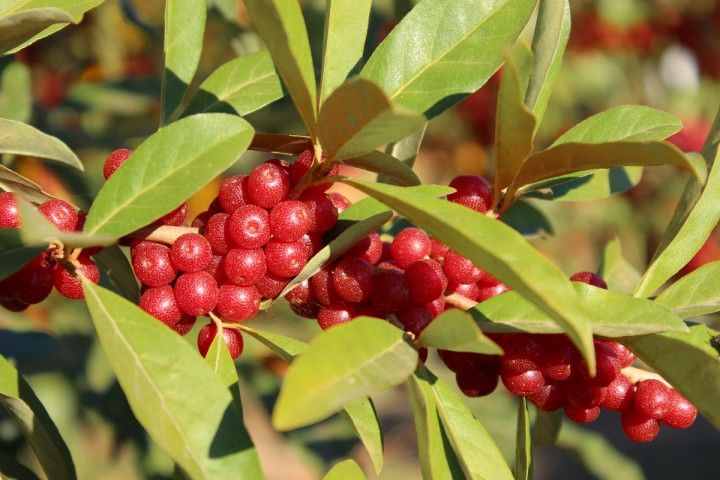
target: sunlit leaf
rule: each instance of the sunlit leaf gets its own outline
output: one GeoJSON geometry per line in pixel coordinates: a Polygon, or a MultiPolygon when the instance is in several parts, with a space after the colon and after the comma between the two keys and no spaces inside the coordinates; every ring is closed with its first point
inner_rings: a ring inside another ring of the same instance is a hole
{"type": "Polygon", "coordinates": [[[515,480],[531,480],[533,471],[533,457],[531,436],[530,419],[527,401],[525,397],[519,397],[516,430],[516,451],[514,471],[515,480]]]}
{"type": "Polygon", "coordinates": [[[704,265],[698,269],[684,276],[664,290],[655,300],[683,318],[696,317],[720,311],[720,290],[718,286],[720,282],[720,261],[715,261],[704,265]]]}
{"type": "Polygon", "coordinates": [[[5,67],[0,78],[0,117],[22,122],[29,122],[32,112],[32,99],[30,71],[26,65],[20,62],[13,62],[5,67]]]}
{"type": "Polygon", "coordinates": [[[444,312],[434,319],[420,334],[420,340],[423,345],[440,349],[464,352],[472,352],[486,354],[502,354],[502,349],[494,342],[485,336],[470,315],[462,310],[450,309],[444,312]]]}
{"type": "Polygon", "coordinates": [[[53,160],[69,165],[83,171],[82,163],[67,145],[55,137],[46,134],[29,125],[16,121],[0,118],[0,152],[37,157],[53,160]]]}
{"type": "Polygon", "coordinates": [[[420,180],[410,167],[401,161],[390,155],[377,151],[373,151],[359,157],[355,157],[342,160],[342,163],[348,165],[370,171],[393,181],[392,183],[404,186],[413,186],[420,185],[420,180]]]}
{"type": "Polygon", "coordinates": [[[365,480],[366,478],[360,466],[354,460],[345,460],[335,465],[323,478],[323,480],[365,480]]]}

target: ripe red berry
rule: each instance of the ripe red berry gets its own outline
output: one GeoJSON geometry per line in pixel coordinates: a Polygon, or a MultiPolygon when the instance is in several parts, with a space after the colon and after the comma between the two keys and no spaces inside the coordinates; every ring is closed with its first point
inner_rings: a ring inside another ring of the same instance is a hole
{"type": "Polygon", "coordinates": [[[361,240],[345,253],[345,257],[359,257],[374,265],[379,262],[383,251],[383,244],[378,233],[377,232],[373,232],[361,240]]]}
{"type": "Polygon", "coordinates": [[[2,192],[0,195],[0,228],[18,228],[20,224],[19,214],[17,204],[16,195],[11,192],[2,192]]]}
{"type": "Polygon", "coordinates": [[[410,304],[409,306],[397,313],[397,318],[406,330],[417,336],[432,322],[433,316],[424,305],[410,304]]]}
{"type": "Polygon", "coordinates": [[[286,242],[293,242],[301,239],[309,230],[311,222],[308,210],[304,202],[294,200],[289,200],[278,203],[272,210],[269,215],[270,229],[274,239],[281,241],[286,242]]]}
{"type": "Polygon", "coordinates": [[[312,294],[308,279],[305,280],[290,291],[284,297],[287,301],[295,313],[306,318],[312,318],[316,316],[319,310],[319,308],[312,294]]]}
{"type": "Polygon", "coordinates": [[[498,342],[503,349],[504,353],[502,360],[504,369],[509,372],[518,373],[522,373],[529,370],[538,370],[543,350],[543,347],[539,337],[531,334],[507,334],[498,338],[498,342]]]}
{"type": "Polygon", "coordinates": [[[528,396],[529,399],[540,409],[544,411],[554,411],[563,407],[565,403],[565,396],[562,387],[558,384],[547,384],[534,394],[528,396]]]}
{"type": "Polygon", "coordinates": [[[226,283],[226,279],[223,270],[222,262],[225,257],[218,255],[213,255],[211,260],[208,266],[204,270],[212,275],[216,280],[219,284],[226,283]]]}
{"type": "Polygon", "coordinates": [[[478,282],[483,277],[484,272],[473,264],[473,262],[454,251],[450,249],[444,255],[443,269],[448,279],[460,283],[470,284],[478,282]]]}
{"type": "Polygon", "coordinates": [[[230,248],[228,239],[229,231],[229,224],[228,220],[230,216],[224,213],[218,213],[211,216],[207,221],[204,228],[204,235],[210,244],[212,248],[213,253],[217,255],[226,255],[230,248]]]}
{"type": "Polygon", "coordinates": [[[174,289],[177,303],[182,312],[188,315],[195,316],[205,315],[213,310],[217,304],[218,294],[218,286],[216,280],[208,272],[198,272],[182,274],[177,278],[174,289]]]}
{"type": "Polygon", "coordinates": [[[666,414],[670,407],[670,388],[661,381],[654,379],[647,379],[636,384],[633,406],[636,411],[648,417],[655,419],[660,419],[666,414]]]}
{"type": "Polygon", "coordinates": [[[454,293],[477,302],[480,297],[480,289],[476,283],[466,284],[459,284],[453,281],[448,282],[447,292],[451,294],[454,293]]]}
{"type": "Polygon", "coordinates": [[[618,342],[614,341],[606,340],[595,340],[596,343],[602,343],[614,356],[619,359],[621,368],[625,368],[631,366],[634,362],[636,358],[635,354],[631,352],[628,348],[618,342]]]}
{"type": "Polygon", "coordinates": [[[607,387],[605,397],[601,404],[605,408],[616,411],[622,411],[627,409],[632,405],[634,393],[634,386],[628,378],[624,375],[620,375],[607,387]]]}
{"type": "Polygon", "coordinates": [[[578,371],[586,380],[594,385],[603,387],[608,385],[614,381],[620,373],[621,368],[619,359],[614,356],[613,352],[605,343],[599,342],[595,342],[596,373],[595,377],[589,377],[585,363],[581,362],[578,371]]]}
{"type": "Polygon", "coordinates": [[[186,233],[177,238],[173,244],[170,251],[170,260],[175,269],[184,272],[194,272],[203,270],[209,266],[212,259],[212,248],[208,240],[200,234],[192,233],[186,233]]]}
{"type": "Polygon", "coordinates": [[[670,393],[669,408],[661,420],[666,424],[674,428],[678,428],[682,429],[690,427],[694,422],[697,416],[697,408],[693,405],[678,392],[674,389],[671,389],[670,393]]]}
{"type": "Polygon", "coordinates": [[[27,309],[29,305],[15,300],[9,299],[11,300],[0,300],[0,306],[9,311],[17,313],[21,312],[27,309]]]}
{"type": "Polygon", "coordinates": [[[247,177],[240,175],[230,177],[224,180],[220,187],[217,199],[221,207],[225,213],[231,214],[240,207],[250,202],[246,193],[247,185],[247,177]]]}
{"type": "Polygon", "coordinates": [[[538,393],[544,386],[545,382],[541,372],[537,370],[529,370],[521,373],[517,373],[511,370],[507,370],[504,363],[501,369],[501,378],[503,383],[508,390],[515,395],[526,396],[538,393]]]}
{"type": "Polygon", "coordinates": [[[570,278],[570,280],[584,283],[600,288],[606,289],[608,288],[606,283],[600,276],[593,272],[585,271],[574,273],[570,278]]]}
{"type": "Polygon", "coordinates": [[[191,331],[194,326],[196,321],[196,317],[192,316],[184,315],[179,319],[181,320],[171,327],[176,332],[181,335],[185,335],[191,331]]]}
{"type": "MultiPolygon", "coordinates": [[[[331,192],[327,194],[327,196],[336,208],[339,214],[341,213],[350,207],[351,203],[349,199],[340,193],[336,192],[331,192]]],[[[315,188],[314,186],[310,188],[315,188]]]]}
{"type": "Polygon", "coordinates": [[[500,295],[510,290],[508,286],[504,283],[500,283],[494,286],[488,287],[480,288],[479,293],[479,297],[478,302],[482,302],[490,299],[500,295]]]}
{"type": "Polygon", "coordinates": [[[227,284],[220,286],[218,295],[217,306],[218,313],[226,320],[232,322],[238,322],[252,318],[259,312],[261,295],[255,286],[240,286],[227,284]]]}
{"type": "Polygon", "coordinates": [[[182,317],[182,313],[177,305],[173,288],[167,284],[166,286],[150,288],[145,291],[140,298],[139,305],[144,311],[171,327],[178,323],[182,317]]]}
{"type": "Polygon", "coordinates": [[[338,263],[332,272],[331,277],[332,288],[341,300],[352,303],[362,303],[368,300],[372,292],[372,286],[373,268],[371,264],[365,260],[355,257],[347,257],[338,263]]]}
{"type": "Polygon", "coordinates": [[[446,254],[450,250],[449,246],[448,246],[435,238],[431,237],[431,250],[430,257],[435,260],[439,262],[443,262],[446,254]]]}
{"type": "Polygon", "coordinates": [[[49,296],[53,287],[53,265],[48,261],[47,256],[43,253],[36,257],[7,279],[7,290],[11,299],[17,302],[28,305],[40,303],[49,296]]]}
{"type": "Polygon", "coordinates": [[[461,371],[456,374],[456,382],[459,389],[467,396],[472,398],[484,396],[488,395],[495,390],[499,382],[499,374],[497,370],[489,368],[481,368],[474,371],[461,371]]]}
{"type": "Polygon", "coordinates": [[[308,210],[310,218],[310,222],[309,233],[322,234],[330,230],[336,225],[338,218],[338,210],[326,194],[320,193],[306,192],[298,199],[304,202],[308,210]]]}
{"type": "Polygon", "coordinates": [[[270,222],[268,212],[256,205],[245,205],[238,208],[230,217],[227,223],[227,234],[234,245],[240,248],[247,249],[253,249],[262,247],[270,240],[271,236],[270,222]]]}
{"type": "Polygon", "coordinates": [[[59,199],[51,199],[44,202],[38,207],[38,211],[44,215],[55,227],[62,231],[70,232],[75,230],[75,227],[78,221],[78,212],[71,204],[59,199]]]}
{"type": "Polygon", "coordinates": [[[643,414],[632,408],[630,408],[623,411],[621,415],[621,421],[624,432],[629,439],[637,442],[644,443],[652,441],[658,434],[660,429],[658,421],[643,414]]]}
{"type": "Polygon", "coordinates": [[[307,258],[310,259],[323,248],[323,240],[321,236],[317,234],[306,234],[301,237],[299,241],[304,245],[307,253],[307,258]]]}
{"type": "Polygon", "coordinates": [[[282,242],[271,240],[265,245],[264,249],[266,258],[267,270],[271,273],[279,277],[293,277],[300,273],[307,262],[307,251],[302,242],[282,242]]]}
{"type": "Polygon", "coordinates": [[[114,151],[109,154],[106,158],[104,162],[103,169],[103,175],[105,180],[109,179],[125,160],[131,156],[132,150],[122,148],[114,151]]]}
{"type": "Polygon", "coordinates": [[[600,407],[593,407],[587,408],[577,407],[571,404],[566,404],[564,408],[567,416],[572,420],[579,423],[590,423],[594,421],[599,417],[600,413],[600,407]]]}
{"type": "Polygon", "coordinates": [[[185,202],[175,209],[154,221],[153,224],[156,225],[181,226],[184,225],[187,218],[188,209],[189,207],[187,203],[185,202]]]}
{"type": "Polygon", "coordinates": [[[443,295],[447,287],[447,279],[440,264],[431,259],[425,259],[414,262],[407,267],[405,273],[410,291],[410,295],[412,300],[417,303],[429,303],[443,295]]]}
{"type": "Polygon", "coordinates": [[[326,306],[340,302],[340,301],[332,286],[331,277],[334,265],[329,265],[324,267],[309,279],[310,288],[313,296],[321,305],[326,306]]]}
{"type": "Polygon", "coordinates": [[[446,301],[444,296],[440,296],[431,302],[424,304],[425,307],[429,312],[433,319],[444,312],[446,307],[446,301]]]}
{"type": "Polygon", "coordinates": [[[394,261],[399,267],[404,268],[416,261],[423,259],[431,253],[432,247],[430,239],[426,233],[419,229],[410,227],[403,230],[395,237],[390,247],[391,254],[394,261]]]}
{"type": "MultiPolygon", "coordinates": [[[[299,154],[294,163],[291,165],[290,170],[291,182],[293,186],[297,185],[309,170],[312,165],[314,158],[314,150],[308,149],[299,154]]],[[[303,192],[318,193],[322,193],[329,189],[332,185],[332,181],[324,184],[315,185],[306,188],[303,192]]],[[[339,167],[337,163],[334,163],[331,167],[328,173],[329,176],[333,176],[339,174],[339,167]]]]}
{"type": "Polygon", "coordinates": [[[491,187],[489,183],[484,177],[474,175],[458,176],[450,182],[449,186],[457,191],[447,196],[449,201],[464,205],[477,211],[483,213],[487,212],[491,204],[492,200],[491,187]]]}
{"type": "Polygon", "coordinates": [[[225,278],[235,285],[246,286],[252,285],[260,281],[266,275],[266,260],[265,255],[262,249],[258,248],[253,250],[237,249],[230,250],[221,263],[225,278]]]}
{"type": "Polygon", "coordinates": [[[132,265],[136,276],[142,284],[152,287],[157,287],[170,284],[174,280],[177,273],[170,259],[170,251],[166,246],[158,244],[153,244],[137,250],[135,255],[132,259],[132,265]]]}
{"type": "Polygon", "coordinates": [[[464,371],[472,372],[483,367],[486,363],[495,365],[495,369],[499,371],[500,363],[499,357],[491,356],[468,352],[458,352],[447,350],[438,349],[438,355],[445,365],[452,371],[456,373],[464,371]]]}
{"type": "Polygon", "coordinates": [[[254,204],[266,209],[270,209],[288,197],[290,186],[289,174],[286,170],[273,163],[266,162],[257,166],[248,176],[246,193],[248,197],[254,204]]]}
{"type": "Polygon", "coordinates": [[[100,273],[99,269],[93,260],[89,257],[81,254],[77,259],[75,267],[75,274],[70,273],[63,265],[58,264],[53,271],[53,284],[56,290],[65,297],[72,299],[80,299],[84,298],[84,294],[81,282],[76,275],[81,275],[94,283],[98,283],[100,278],[100,273]]]}
{"type": "Polygon", "coordinates": [[[588,383],[582,378],[574,377],[562,384],[567,401],[567,403],[575,406],[579,408],[589,408],[601,405],[607,394],[607,388],[593,385],[588,383]]]}
{"type": "Polygon", "coordinates": [[[541,371],[546,379],[557,382],[566,380],[572,375],[572,366],[577,352],[565,336],[543,335],[544,340],[542,350],[538,362],[541,371]]]}
{"type": "Polygon", "coordinates": [[[402,271],[379,268],[374,274],[372,282],[374,286],[371,296],[372,304],[381,311],[387,313],[394,313],[407,307],[410,300],[410,291],[405,276],[402,271]]]}
{"type": "Polygon", "coordinates": [[[278,277],[271,274],[266,273],[255,285],[263,298],[276,298],[284,289],[289,283],[290,279],[278,277]]]}
{"type": "Polygon", "coordinates": [[[344,304],[333,304],[328,306],[324,306],[319,309],[317,316],[318,325],[324,330],[326,330],[336,325],[350,321],[356,316],[356,311],[352,306],[344,304]]]}
{"type": "MultiPolygon", "coordinates": [[[[231,356],[234,359],[238,357],[242,353],[243,347],[243,339],[241,334],[237,329],[223,328],[223,337],[231,356]]],[[[204,357],[206,356],[217,334],[217,327],[214,323],[210,323],[202,328],[198,334],[197,344],[200,354],[204,357]]]]}

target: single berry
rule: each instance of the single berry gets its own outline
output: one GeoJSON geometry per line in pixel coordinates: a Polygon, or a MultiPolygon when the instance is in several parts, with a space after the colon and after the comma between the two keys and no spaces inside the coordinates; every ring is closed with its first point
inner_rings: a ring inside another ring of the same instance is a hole
{"type": "Polygon", "coordinates": [[[443,363],[452,371],[456,373],[466,371],[471,372],[485,367],[489,365],[498,372],[500,368],[500,361],[499,357],[467,352],[458,352],[439,349],[438,354],[443,363]]]}
{"type": "Polygon", "coordinates": [[[11,192],[2,192],[0,195],[0,228],[18,228],[20,224],[19,212],[18,211],[16,194],[11,192]]]}
{"type": "Polygon", "coordinates": [[[448,250],[444,256],[444,262],[442,267],[448,279],[460,283],[470,284],[478,282],[483,277],[484,272],[473,264],[473,262],[459,254],[453,250],[448,250]]]}
{"type": "Polygon", "coordinates": [[[260,248],[270,240],[271,236],[270,222],[268,212],[256,205],[245,205],[238,208],[230,217],[227,223],[227,234],[234,245],[240,248],[249,249],[260,248]]]}
{"type": "Polygon", "coordinates": [[[601,405],[607,394],[607,388],[597,386],[587,383],[584,379],[574,377],[562,384],[567,401],[567,403],[575,406],[579,408],[589,408],[601,405]]]}
{"type": "MultiPolygon", "coordinates": [[[[327,196],[336,208],[339,214],[341,213],[350,207],[351,203],[349,199],[342,194],[337,192],[331,192],[327,194],[327,196]]],[[[315,188],[314,186],[310,188],[315,188]]]]}
{"type": "Polygon", "coordinates": [[[177,305],[173,288],[167,284],[166,286],[150,288],[145,291],[140,298],[139,305],[144,311],[171,327],[178,323],[182,317],[182,313],[177,305]]]}
{"type": "Polygon", "coordinates": [[[605,344],[601,342],[594,342],[596,363],[596,373],[594,377],[590,377],[587,371],[587,367],[584,362],[580,362],[578,371],[586,380],[594,385],[603,387],[608,385],[614,381],[620,373],[621,368],[619,359],[615,357],[612,350],[605,344]]]}
{"type": "Polygon", "coordinates": [[[309,279],[310,288],[313,296],[322,306],[329,306],[340,302],[339,298],[332,287],[331,277],[334,266],[330,265],[324,267],[309,279]]]}
{"type": "Polygon", "coordinates": [[[110,178],[126,159],[130,157],[133,151],[125,148],[121,148],[114,151],[109,154],[106,158],[104,162],[103,169],[103,175],[106,180],[110,178]]]}
{"type": "Polygon", "coordinates": [[[14,300],[0,300],[0,306],[9,311],[17,313],[21,312],[27,309],[30,305],[14,300]]]}
{"type": "Polygon", "coordinates": [[[449,186],[457,190],[448,196],[448,200],[464,205],[484,214],[489,208],[492,201],[491,187],[488,181],[484,177],[473,175],[468,175],[457,177],[450,182],[449,186]]]}
{"type": "Polygon", "coordinates": [[[266,273],[255,285],[263,298],[276,298],[284,289],[289,284],[289,279],[279,277],[266,273]]]}
{"type": "MultiPolygon", "coordinates": [[[[313,164],[314,156],[313,150],[309,149],[299,154],[295,161],[290,168],[290,172],[291,184],[294,186],[298,184],[309,170],[313,164]]],[[[322,193],[329,189],[332,185],[332,181],[324,184],[314,185],[306,188],[303,192],[322,193]]],[[[339,167],[337,163],[333,163],[327,175],[331,176],[338,175],[339,171],[339,167]]],[[[322,161],[325,161],[324,156],[322,161]]]]}
{"type": "Polygon", "coordinates": [[[594,421],[599,417],[600,413],[600,408],[598,407],[583,408],[575,406],[570,404],[566,404],[564,408],[567,416],[572,420],[578,423],[590,423],[594,421]]]}
{"type": "Polygon", "coordinates": [[[181,320],[171,327],[176,332],[181,335],[185,335],[191,331],[194,326],[196,321],[196,317],[192,316],[184,315],[179,319],[181,320]]]}
{"type": "Polygon", "coordinates": [[[69,232],[74,231],[78,220],[78,212],[71,204],[59,199],[51,199],[44,202],[38,207],[38,211],[44,215],[55,227],[62,231],[69,232]]]}
{"type": "Polygon", "coordinates": [[[81,281],[76,277],[80,275],[97,284],[100,278],[100,270],[91,258],[81,254],[77,259],[74,274],[70,273],[63,265],[58,264],[53,271],[53,284],[56,290],[65,297],[72,299],[80,299],[84,298],[84,294],[81,281]]]}
{"type": "Polygon", "coordinates": [[[217,310],[220,315],[229,322],[238,322],[252,318],[259,312],[261,295],[255,286],[240,286],[227,284],[220,287],[218,292],[217,310]]]}
{"type": "Polygon", "coordinates": [[[48,261],[47,256],[43,253],[36,257],[7,279],[8,288],[8,292],[14,301],[28,305],[40,303],[48,297],[52,290],[53,286],[53,265],[48,261]]]}
{"type": "Polygon", "coordinates": [[[435,260],[439,262],[443,262],[446,254],[450,250],[449,246],[448,246],[435,238],[431,237],[431,250],[430,257],[435,260]]]}
{"type": "Polygon", "coordinates": [[[554,411],[563,407],[565,403],[565,398],[563,390],[559,384],[547,384],[534,394],[528,396],[529,399],[540,409],[544,411],[554,411]]]}
{"type": "Polygon", "coordinates": [[[433,319],[445,311],[446,305],[446,301],[444,296],[440,296],[431,302],[429,302],[424,305],[432,317],[433,319]]]}
{"type": "Polygon", "coordinates": [[[310,259],[323,248],[323,240],[321,235],[315,234],[306,234],[301,237],[299,241],[304,245],[307,253],[307,258],[310,259]]]}
{"type": "Polygon", "coordinates": [[[174,289],[177,303],[182,312],[188,315],[195,316],[206,315],[214,309],[217,303],[218,295],[218,286],[216,280],[208,272],[198,272],[182,274],[177,278],[174,289]]]}
{"type": "Polygon", "coordinates": [[[634,386],[628,378],[624,375],[620,375],[607,387],[605,397],[600,405],[610,410],[619,411],[623,411],[629,408],[633,404],[634,386]]]}
{"type": "Polygon", "coordinates": [[[697,416],[697,408],[680,394],[677,390],[671,389],[670,395],[669,408],[661,420],[666,424],[672,427],[681,429],[688,428],[693,424],[697,416]]]}
{"type": "Polygon", "coordinates": [[[572,366],[577,352],[565,336],[543,335],[543,338],[548,337],[544,343],[541,354],[538,360],[538,364],[543,375],[547,380],[558,382],[566,380],[572,375],[572,366]]]}
{"type": "Polygon", "coordinates": [[[219,255],[226,255],[230,248],[228,240],[229,226],[229,215],[224,213],[218,213],[211,216],[207,221],[205,225],[203,234],[210,244],[214,254],[219,255]]]}
{"type": "Polygon", "coordinates": [[[266,275],[266,260],[265,255],[262,249],[259,248],[250,250],[238,249],[233,249],[229,251],[221,263],[225,278],[235,285],[246,286],[252,285],[260,281],[266,275]]]}
{"type": "Polygon", "coordinates": [[[600,276],[593,272],[585,271],[581,271],[583,272],[578,272],[572,275],[569,280],[573,281],[580,282],[600,288],[606,289],[608,288],[606,283],[600,276]]]}
{"type": "Polygon", "coordinates": [[[378,233],[377,232],[373,232],[361,240],[345,253],[345,256],[350,257],[359,257],[374,265],[378,263],[382,255],[383,248],[383,244],[378,233]]]}
{"type": "MultiPolygon", "coordinates": [[[[223,338],[232,358],[235,359],[242,353],[243,347],[243,339],[241,334],[238,330],[229,328],[223,328],[223,338]]],[[[214,323],[210,323],[202,328],[198,334],[197,344],[200,354],[204,357],[206,356],[214,340],[217,333],[217,327],[214,323]]]]}
{"type": "Polygon", "coordinates": [[[138,250],[132,260],[133,269],[139,281],[144,285],[152,287],[157,287],[170,284],[174,280],[177,273],[170,259],[170,249],[161,244],[152,244],[138,250]]]}
{"type": "Polygon", "coordinates": [[[362,303],[368,300],[372,292],[372,288],[373,266],[368,262],[360,258],[352,257],[347,257],[338,263],[331,274],[331,281],[333,289],[340,299],[347,302],[354,303],[362,303]]]}
{"type": "Polygon", "coordinates": [[[447,289],[448,293],[454,293],[477,302],[480,297],[480,289],[476,283],[466,284],[460,284],[453,281],[449,281],[447,289]]]}
{"type": "Polygon", "coordinates": [[[267,162],[257,166],[248,176],[246,193],[248,197],[254,204],[266,209],[270,209],[288,197],[290,186],[289,174],[286,170],[275,164],[267,162]]]}
{"type": "Polygon", "coordinates": [[[431,259],[425,259],[414,262],[407,267],[405,273],[410,291],[410,295],[412,300],[417,303],[427,303],[431,302],[444,294],[448,284],[447,279],[440,264],[431,259]]]}
{"type": "Polygon", "coordinates": [[[270,229],[274,239],[285,242],[293,242],[301,239],[304,235],[308,233],[310,226],[310,215],[306,206],[303,202],[295,200],[288,200],[279,203],[271,211],[269,217],[270,229]]]}
{"type": "Polygon", "coordinates": [[[635,354],[630,351],[627,347],[618,342],[609,340],[595,340],[596,343],[602,343],[605,347],[611,351],[614,356],[619,359],[621,368],[625,368],[630,366],[635,362],[636,358],[635,354]]]}
{"type": "Polygon", "coordinates": [[[390,249],[393,260],[399,267],[404,268],[416,261],[423,259],[431,253],[432,245],[430,239],[424,231],[411,227],[403,230],[395,237],[391,245],[390,249]]]}
{"type": "Polygon", "coordinates": [[[170,260],[175,269],[184,272],[194,272],[203,270],[209,266],[212,259],[212,248],[208,240],[200,234],[192,233],[186,233],[177,238],[170,249],[170,260]]]}
{"type": "Polygon", "coordinates": [[[504,283],[500,283],[495,286],[480,288],[479,293],[479,298],[478,302],[482,302],[490,299],[500,295],[510,290],[508,286],[504,283]]]}
{"type": "Polygon", "coordinates": [[[181,226],[184,225],[187,218],[188,208],[189,208],[188,203],[185,202],[175,209],[154,221],[153,224],[156,225],[181,226]]]}
{"type": "Polygon", "coordinates": [[[298,199],[304,202],[308,210],[310,218],[310,222],[309,233],[322,234],[333,228],[337,222],[338,218],[338,210],[326,194],[309,192],[304,194],[298,199]]]}
{"type": "Polygon", "coordinates": [[[652,441],[658,434],[660,429],[658,421],[643,414],[632,408],[623,411],[621,415],[621,421],[624,432],[629,439],[636,442],[644,443],[652,441]]]}
{"type": "Polygon", "coordinates": [[[371,296],[371,300],[373,305],[383,312],[390,313],[394,313],[407,307],[410,300],[410,290],[403,272],[401,271],[378,268],[374,274],[372,282],[374,286],[371,296]]]}
{"type": "Polygon", "coordinates": [[[411,304],[411,305],[402,310],[397,313],[397,318],[406,330],[417,336],[432,322],[433,317],[424,305],[411,304]]]}
{"type": "Polygon", "coordinates": [[[304,245],[300,242],[282,242],[271,240],[266,244],[264,248],[267,266],[267,270],[271,273],[279,277],[293,277],[300,273],[300,272],[307,262],[307,251],[304,245]]]}
{"type": "Polygon", "coordinates": [[[504,362],[501,371],[501,378],[503,383],[508,390],[515,395],[526,396],[538,393],[544,387],[545,382],[541,372],[537,370],[529,370],[522,373],[518,373],[506,369],[504,362]]]}
{"type": "Polygon", "coordinates": [[[294,312],[301,316],[312,318],[317,314],[318,310],[314,300],[308,280],[304,280],[283,297],[287,300],[294,312]]]}
{"type": "Polygon", "coordinates": [[[220,187],[217,199],[222,209],[226,213],[231,214],[240,207],[249,203],[249,200],[246,192],[247,188],[247,177],[241,175],[230,177],[223,181],[220,187]]]}
{"type": "Polygon", "coordinates": [[[637,383],[635,392],[633,405],[635,410],[648,417],[655,419],[659,419],[663,417],[670,408],[670,388],[661,381],[654,379],[649,379],[637,383]]]}
{"type": "Polygon", "coordinates": [[[486,369],[480,369],[473,371],[462,371],[456,374],[456,382],[458,387],[466,396],[474,398],[488,395],[495,390],[499,382],[499,375],[497,370],[488,368],[486,369]]]}
{"type": "Polygon", "coordinates": [[[320,327],[324,330],[326,330],[336,325],[350,321],[356,316],[356,311],[352,306],[344,304],[333,304],[328,306],[324,306],[319,309],[317,316],[317,321],[320,327]]]}

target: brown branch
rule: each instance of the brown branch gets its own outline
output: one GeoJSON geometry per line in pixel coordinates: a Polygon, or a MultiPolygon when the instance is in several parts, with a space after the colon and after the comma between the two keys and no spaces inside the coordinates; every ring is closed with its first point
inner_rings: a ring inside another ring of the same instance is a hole
{"type": "Polygon", "coordinates": [[[673,387],[670,383],[657,373],[644,370],[639,368],[633,367],[627,367],[622,369],[621,373],[627,377],[634,384],[641,381],[651,379],[655,379],[660,381],[670,387],[673,387]]]}
{"type": "Polygon", "coordinates": [[[454,293],[445,297],[446,303],[463,310],[468,310],[476,306],[478,302],[463,296],[457,293],[454,293]]]}
{"type": "Polygon", "coordinates": [[[192,227],[164,226],[149,226],[140,229],[128,235],[130,238],[146,240],[172,245],[178,237],[186,233],[198,233],[200,229],[192,227]]]}

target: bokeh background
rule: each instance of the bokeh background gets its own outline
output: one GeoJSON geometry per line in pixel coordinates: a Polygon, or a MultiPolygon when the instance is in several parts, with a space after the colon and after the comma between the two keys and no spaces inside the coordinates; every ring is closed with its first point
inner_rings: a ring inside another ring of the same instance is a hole
{"type": "MultiPolygon", "coordinates": [[[[87,174],[25,157],[7,157],[2,160],[52,193],[86,209],[102,183],[103,157],[118,147],[133,148],[158,127],[162,61],[162,22],[164,2],[157,0],[108,0],[88,14],[80,25],[65,29],[12,56],[0,58],[0,116],[26,121],[66,142],[80,155],[87,174]]],[[[542,147],[580,120],[617,104],[640,103],[666,110],[682,118],[685,128],[671,140],[686,151],[699,151],[720,99],[720,2],[704,0],[573,0],[573,29],[561,72],[537,141],[542,147]]],[[[173,462],[150,441],[134,418],[94,335],[84,305],[55,295],[19,315],[0,311],[0,353],[15,360],[49,411],[69,445],[81,479],[172,479],[173,462]]],[[[532,218],[518,218],[533,244],[569,273],[596,269],[606,242],[618,237],[627,261],[637,269],[644,268],[668,222],[686,180],[673,167],[647,168],[638,186],[626,193],[593,202],[548,202],[530,199],[532,218]]],[[[657,441],[645,446],[626,440],[616,414],[604,411],[599,421],[586,427],[564,422],[556,447],[536,449],[535,479],[691,479],[720,478],[720,433],[700,418],[689,431],[663,429],[657,441]]],[[[370,462],[345,421],[336,416],[315,426],[284,434],[272,431],[268,420],[286,365],[250,338],[238,363],[246,421],[269,479],[316,479],[334,462],[350,455],[371,474],[370,462]]],[[[425,182],[444,183],[457,174],[492,174],[494,112],[500,72],[480,90],[430,123],[415,169],[425,182]]],[[[192,90],[217,67],[233,57],[261,49],[241,0],[207,0],[211,6],[202,59],[192,90]]],[[[410,404],[403,387],[375,399],[385,433],[385,469],[379,478],[397,480],[420,479],[410,404]]],[[[514,456],[515,402],[501,387],[489,397],[468,403],[491,432],[510,462],[514,456]]],[[[374,0],[366,49],[368,54],[416,2],[409,0],[374,0]]],[[[258,132],[305,133],[287,97],[248,117],[258,132]]],[[[299,318],[281,305],[251,322],[266,328],[309,340],[319,329],[314,323],[299,318]]],[[[0,410],[0,451],[32,464],[33,456],[5,412],[0,410]]],[[[324,0],[302,1],[317,67],[322,46],[324,0]]],[[[720,234],[713,234],[688,269],[720,257],[720,234]]],[[[219,178],[190,200],[191,214],[203,211],[218,191],[219,178]]],[[[453,383],[441,363],[431,353],[430,368],[453,383]]],[[[266,156],[248,152],[245,166],[265,160],[266,156]]],[[[716,317],[705,320],[718,326],[716,317]]],[[[343,191],[355,199],[357,192],[343,191]]]]}

